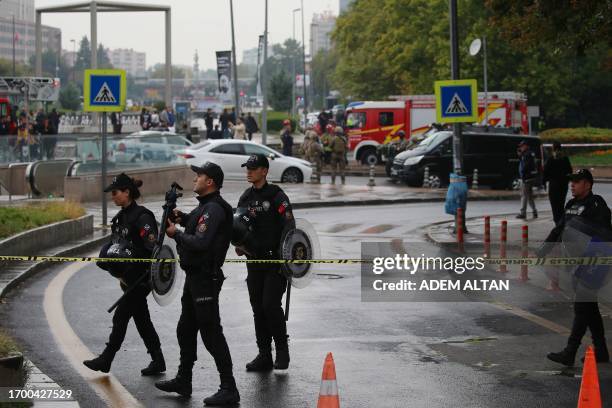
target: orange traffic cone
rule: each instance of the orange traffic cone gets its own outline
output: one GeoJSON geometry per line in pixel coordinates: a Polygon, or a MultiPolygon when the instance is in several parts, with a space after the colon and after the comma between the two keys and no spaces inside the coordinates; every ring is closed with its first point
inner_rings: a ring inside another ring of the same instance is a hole
{"type": "Polygon", "coordinates": [[[589,346],[586,353],[584,363],[582,378],[578,403],[578,408],[601,408],[602,406],[597,369],[596,364],[593,347],[589,346]]]}
{"type": "Polygon", "coordinates": [[[327,354],[324,364],[320,391],[317,408],[340,408],[339,402],[338,389],[336,379],[336,374],[334,360],[331,352],[327,354]]]}

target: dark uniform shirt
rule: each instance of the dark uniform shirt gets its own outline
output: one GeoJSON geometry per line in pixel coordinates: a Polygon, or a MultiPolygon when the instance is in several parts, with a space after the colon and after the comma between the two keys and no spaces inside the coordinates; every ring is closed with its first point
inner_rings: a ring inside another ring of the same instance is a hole
{"type": "Polygon", "coordinates": [[[187,273],[202,272],[217,276],[224,262],[231,238],[233,219],[232,207],[221,197],[217,191],[198,198],[199,204],[191,213],[182,217],[180,224],[186,228],[184,232],[177,231],[174,237],[180,258],[180,265],[187,273]]]}
{"type": "MultiPolygon", "coordinates": [[[[112,239],[110,244],[114,243],[118,243],[122,240],[126,241],[128,245],[131,249],[133,258],[151,258],[157,239],[158,229],[154,214],[149,210],[133,201],[128,207],[121,209],[111,222],[112,239]]],[[[147,269],[149,265],[145,263],[136,263],[126,264],[121,269],[126,271],[120,276],[121,280],[129,285],[139,278],[141,273],[147,269]]]]}
{"type": "Polygon", "coordinates": [[[594,224],[608,229],[612,228],[611,223],[611,212],[604,199],[601,196],[590,193],[583,199],[574,198],[568,201],[565,207],[565,212],[562,220],[550,233],[545,242],[559,242],[566,224],[572,218],[577,216],[582,217],[594,224]]]}
{"type": "Polygon", "coordinates": [[[534,151],[528,150],[520,155],[519,160],[519,174],[522,180],[528,180],[533,179],[538,175],[538,170],[536,164],[536,157],[534,151]]]}
{"type": "Polygon", "coordinates": [[[278,252],[281,239],[284,231],[295,227],[295,221],[293,217],[292,208],[288,198],[281,188],[275,185],[266,183],[261,189],[254,188],[254,186],[246,190],[240,198],[238,203],[238,207],[247,209],[253,220],[254,233],[252,239],[247,245],[247,249],[254,258],[266,259],[274,259],[278,257],[278,252]]]}

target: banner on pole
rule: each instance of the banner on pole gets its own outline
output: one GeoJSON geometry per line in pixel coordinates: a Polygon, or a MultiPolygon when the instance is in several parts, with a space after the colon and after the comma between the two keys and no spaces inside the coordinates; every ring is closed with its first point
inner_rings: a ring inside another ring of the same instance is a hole
{"type": "Polygon", "coordinates": [[[231,82],[232,72],[232,55],[231,51],[217,51],[216,54],[217,62],[218,84],[218,88],[220,97],[223,101],[227,100],[231,100],[232,80],[231,82]]]}

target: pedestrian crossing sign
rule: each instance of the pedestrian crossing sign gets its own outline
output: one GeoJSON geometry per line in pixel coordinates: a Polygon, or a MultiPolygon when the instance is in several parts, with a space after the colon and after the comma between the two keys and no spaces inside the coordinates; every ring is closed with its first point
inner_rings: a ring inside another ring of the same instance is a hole
{"type": "Polygon", "coordinates": [[[455,123],[462,122],[473,123],[478,121],[478,107],[477,84],[475,79],[470,79],[466,80],[457,80],[435,81],[436,110],[437,122],[442,123],[455,123]]]}
{"type": "Polygon", "coordinates": [[[116,69],[89,69],[85,71],[84,86],[84,110],[95,112],[122,112],[125,106],[126,94],[126,75],[124,70],[116,69]]]}

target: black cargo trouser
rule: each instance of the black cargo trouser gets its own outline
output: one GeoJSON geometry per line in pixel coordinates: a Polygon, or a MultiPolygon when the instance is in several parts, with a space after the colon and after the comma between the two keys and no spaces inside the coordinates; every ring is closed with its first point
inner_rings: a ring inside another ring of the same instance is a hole
{"type": "MultiPolygon", "coordinates": [[[[112,329],[107,346],[108,351],[115,353],[119,350],[125,337],[129,320],[133,318],[138,332],[143,340],[148,351],[151,352],[160,348],[160,340],[151,320],[147,302],[147,297],[151,289],[144,285],[139,285],[127,295],[118,305],[113,316],[113,324],[112,329]]],[[[122,288],[125,292],[126,287],[122,284],[122,288]]]]}
{"type": "Polygon", "coordinates": [[[587,329],[591,330],[591,334],[595,347],[605,345],[604,327],[602,317],[597,302],[574,302],[574,318],[571,333],[568,340],[568,346],[572,347],[577,349],[580,345],[582,339],[585,334],[587,329]]]}
{"type": "Polygon", "coordinates": [[[287,286],[287,278],[280,273],[280,266],[276,264],[247,264],[248,275],[247,276],[247,283],[250,301],[254,316],[256,339],[259,350],[266,353],[270,352],[273,338],[277,349],[285,349],[287,346],[287,330],[286,323],[282,306],[282,298],[287,286]]]}
{"type": "Polygon", "coordinates": [[[213,358],[222,380],[233,381],[232,366],[232,361],[228,345],[221,324],[219,309],[219,294],[224,280],[211,279],[203,271],[187,271],[183,294],[181,300],[181,314],[177,328],[177,336],[180,349],[180,359],[181,369],[190,371],[197,358],[197,335],[199,330],[205,347],[213,358]]]}
{"type": "Polygon", "coordinates": [[[549,191],[548,193],[554,220],[555,224],[558,224],[561,220],[563,218],[566,198],[568,190],[568,184],[562,185],[550,182],[549,185],[549,191]]]}

